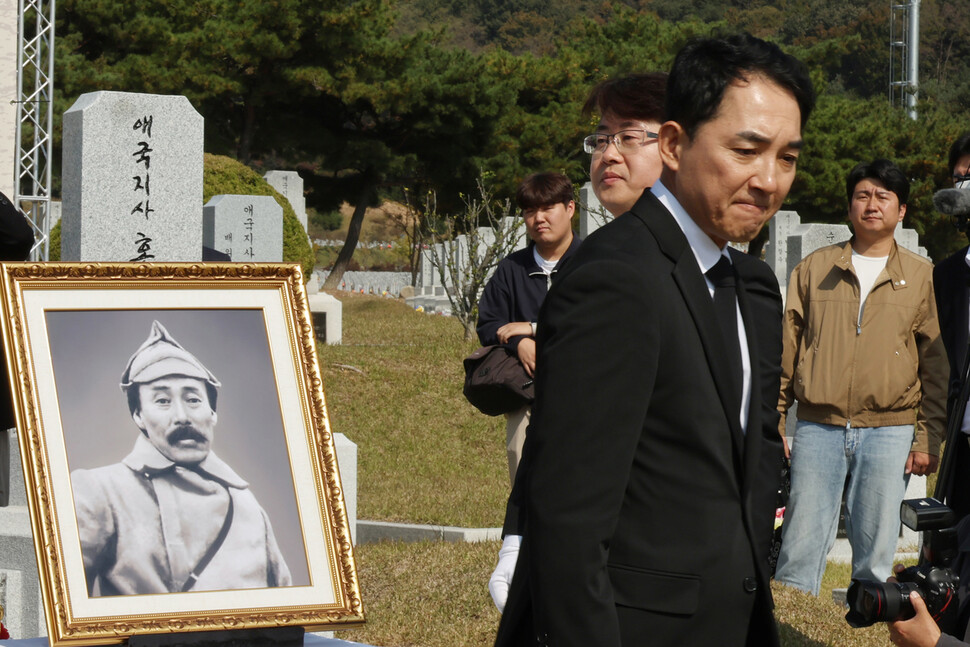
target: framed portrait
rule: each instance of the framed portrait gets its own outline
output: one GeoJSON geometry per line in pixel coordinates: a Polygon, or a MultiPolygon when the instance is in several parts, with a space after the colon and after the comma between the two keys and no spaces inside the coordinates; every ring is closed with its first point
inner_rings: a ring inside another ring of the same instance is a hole
{"type": "Polygon", "coordinates": [[[364,618],[350,532],[300,267],[295,264],[248,264],[12,263],[3,265],[3,330],[50,645],[113,644],[137,635],[282,627],[310,630],[346,628],[362,624],[364,618]]]}

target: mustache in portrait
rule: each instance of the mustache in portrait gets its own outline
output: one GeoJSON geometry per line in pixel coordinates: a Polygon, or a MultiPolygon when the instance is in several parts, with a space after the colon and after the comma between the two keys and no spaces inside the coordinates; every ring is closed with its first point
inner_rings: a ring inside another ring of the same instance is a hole
{"type": "Polygon", "coordinates": [[[167,437],[168,442],[172,444],[178,443],[184,440],[190,440],[201,443],[209,442],[204,434],[203,434],[191,424],[187,424],[178,426],[169,433],[167,437]]]}

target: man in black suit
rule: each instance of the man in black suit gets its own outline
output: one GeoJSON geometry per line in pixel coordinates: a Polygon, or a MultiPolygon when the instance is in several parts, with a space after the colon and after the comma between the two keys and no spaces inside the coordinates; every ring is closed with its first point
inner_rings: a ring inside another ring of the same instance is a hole
{"type": "MultiPolygon", "coordinates": [[[[933,270],[933,280],[941,335],[948,355],[950,370],[947,405],[948,418],[962,415],[961,431],[970,435],[970,413],[963,412],[963,405],[957,401],[962,385],[962,373],[967,359],[970,300],[970,248],[965,247],[942,261],[933,270]]],[[[953,477],[948,492],[942,493],[948,504],[962,516],[970,513],[970,446],[965,442],[955,445],[957,467],[952,473],[953,477]]],[[[949,152],[948,168],[955,187],[970,192],[970,132],[966,132],[954,142],[949,152]]],[[[970,237],[967,216],[956,216],[954,224],[970,237]]]]}
{"type": "Polygon", "coordinates": [[[539,317],[536,400],[517,492],[521,498],[523,543],[495,645],[612,646],[777,645],[767,570],[767,553],[782,451],[775,413],[781,345],[781,300],[767,265],[724,249],[728,241],[750,241],[781,205],[793,181],[803,128],[815,99],[805,67],[770,44],[747,35],[691,42],[677,56],[667,86],[667,120],[659,130],[662,179],[624,215],[589,236],[550,292],[539,317]]]}

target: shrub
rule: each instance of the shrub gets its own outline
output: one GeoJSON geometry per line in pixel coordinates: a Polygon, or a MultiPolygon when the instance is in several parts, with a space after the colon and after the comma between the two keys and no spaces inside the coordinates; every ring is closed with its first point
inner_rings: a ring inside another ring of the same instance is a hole
{"type": "Polygon", "coordinates": [[[339,210],[335,210],[326,212],[318,212],[312,210],[308,212],[310,223],[323,230],[328,231],[336,231],[341,229],[343,222],[343,217],[339,210]]]}

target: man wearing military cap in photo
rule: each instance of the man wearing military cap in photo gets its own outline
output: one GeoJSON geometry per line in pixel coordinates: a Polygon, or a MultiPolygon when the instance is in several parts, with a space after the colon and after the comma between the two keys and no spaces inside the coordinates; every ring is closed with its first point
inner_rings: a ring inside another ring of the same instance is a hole
{"type": "Polygon", "coordinates": [[[120,381],[134,422],[141,432],[131,452],[122,462],[90,470],[78,469],[71,473],[77,522],[89,595],[120,595],[289,586],[291,578],[268,518],[243,479],[212,451],[219,380],[194,356],[182,347],[158,321],[154,321],[148,338],[131,357],[120,381]]]}

